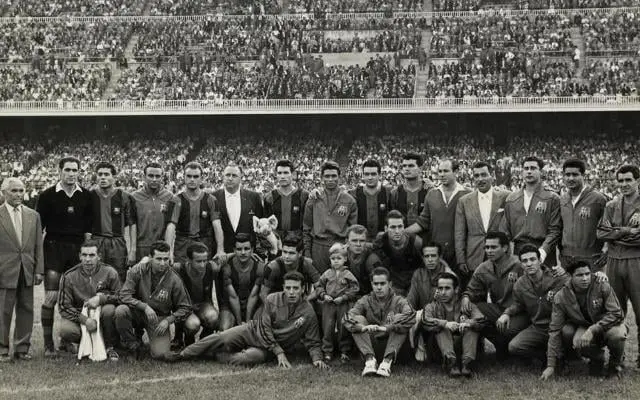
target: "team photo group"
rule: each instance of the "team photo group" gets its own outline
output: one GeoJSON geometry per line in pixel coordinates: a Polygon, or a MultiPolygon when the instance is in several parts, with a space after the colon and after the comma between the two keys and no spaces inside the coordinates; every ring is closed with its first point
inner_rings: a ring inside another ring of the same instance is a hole
{"type": "Polygon", "coordinates": [[[183,168],[184,190],[175,194],[166,188],[166,166],[155,162],[144,165],[142,188],[129,193],[118,186],[116,166],[107,162],[92,163],[93,187],[82,186],[87,161],[67,156],[59,160],[59,182],[39,193],[33,210],[25,204],[25,183],[15,176],[3,179],[0,231],[0,363],[28,362],[43,353],[31,346],[35,307],[40,307],[45,359],[66,355],[99,361],[154,359],[168,364],[198,359],[245,366],[270,363],[285,369],[309,359],[316,369],[336,369],[355,363],[362,367],[362,376],[389,377],[396,364],[438,364],[451,378],[481,376],[484,358],[495,351],[497,361],[526,364],[545,381],[587,364],[590,376],[622,378],[632,362],[640,368],[637,349],[624,351],[629,329],[625,322],[629,300],[635,316],[640,314],[640,168],[623,164],[615,172],[618,193],[611,199],[588,185],[586,162],[569,158],[562,163],[563,188],[557,193],[544,183],[544,162],[533,155],[519,160],[523,185],[513,192],[497,186],[491,163],[468,159],[473,185],[463,186],[458,179],[461,167],[457,159],[439,159],[435,179],[424,178],[423,155],[405,152],[397,161],[403,182],[396,187],[383,186],[380,162],[370,159],[361,164],[362,183],[350,191],[342,186],[343,168],[329,159],[320,166],[319,187],[308,191],[296,186],[296,167],[290,160],[278,160],[272,173],[276,187],[262,194],[242,187],[243,166],[230,162],[222,172],[223,188],[204,190],[205,168],[198,162],[187,162],[183,168]],[[44,301],[34,302],[34,289],[44,283],[44,301]]]}

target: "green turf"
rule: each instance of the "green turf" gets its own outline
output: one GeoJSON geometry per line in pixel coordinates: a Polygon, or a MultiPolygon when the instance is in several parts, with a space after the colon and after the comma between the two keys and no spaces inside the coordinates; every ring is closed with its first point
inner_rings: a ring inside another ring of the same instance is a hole
{"type": "Polygon", "coordinates": [[[570,374],[550,382],[538,382],[540,366],[520,365],[514,362],[499,365],[490,353],[478,367],[476,376],[468,380],[454,380],[449,378],[436,366],[393,366],[391,378],[360,378],[361,362],[357,360],[346,366],[335,366],[329,371],[316,370],[303,358],[293,360],[294,368],[287,371],[279,369],[273,364],[250,369],[231,367],[213,362],[197,362],[170,364],[148,360],[136,362],[124,357],[117,363],[92,363],[88,361],[78,365],[72,357],[62,357],[57,360],[44,360],[39,314],[43,290],[39,286],[36,296],[36,323],[33,340],[33,361],[0,365],[0,399],[35,399],[39,400],[74,399],[168,399],[176,400],[197,399],[341,399],[383,399],[387,400],[416,399],[546,399],[640,399],[640,381],[638,372],[634,366],[637,345],[635,323],[627,343],[628,359],[623,380],[596,379],[586,376],[586,365],[573,363],[570,374]]]}

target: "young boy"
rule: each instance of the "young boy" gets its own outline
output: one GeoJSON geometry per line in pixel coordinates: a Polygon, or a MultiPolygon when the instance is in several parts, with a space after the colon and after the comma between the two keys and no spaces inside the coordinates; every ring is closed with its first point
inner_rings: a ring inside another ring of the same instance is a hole
{"type": "Polygon", "coordinates": [[[321,275],[319,282],[318,297],[322,304],[322,318],[323,340],[322,349],[324,356],[325,362],[331,361],[333,353],[333,346],[337,323],[337,332],[341,356],[340,360],[344,363],[349,361],[349,355],[352,345],[351,336],[343,328],[341,322],[343,317],[353,304],[359,291],[359,284],[357,279],[348,269],[346,265],[347,257],[347,247],[339,243],[334,243],[329,250],[329,256],[331,267],[321,275]]]}

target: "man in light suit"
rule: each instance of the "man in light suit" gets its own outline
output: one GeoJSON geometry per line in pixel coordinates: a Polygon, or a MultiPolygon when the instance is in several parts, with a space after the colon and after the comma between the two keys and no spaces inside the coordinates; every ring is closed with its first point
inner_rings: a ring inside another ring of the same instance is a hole
{"type": "Polygon", "coordinates": [[[509,191],[500,191],[493,187],[494,180],[493,169],[488,163],[480,161],[473,165],[473,176],[476,190],[462,197],[457,205],[455,223],[455,246],[456,258],[460,271],[466,278],[470,278],[477,267],[484,261],[485,255],[484,245],[486,233],[490,231],[498,231],[503,216],[505,200],[510,193],[509,191]]]}
{"type": "Polygon", "coordinates": [[[33,286],[42,283],[44,271],[42,227],[40,217],[38,213],[22,204],[25,191],[24,185],[18,178],[6,178],[2,184],[1,189],[6,202],[0,206],[0,362],[10,361],[9,353],[11,319],[15,308],[16,318],[14,336],[14,357],[19,360],[30,360],[29,348],[33,324],[33,286]]]}
{"type": "MultiPolygon", "coordinates": [[[[251,190],[241,189],[240,184],[243,173],[241,167],[235,164],[230,164],[223,170],[223,178],[224,188],[217,190],[214,194],[218,203],[220,212],[220,217],[224,238],[224,249],[225,253],[234,253],[234,238],[237,233],[246,233],[255,238],[253,227],[253,215],[259,218],[263,218],[263,202],[260,194],[251,190]]],[[[223,263],[226,260],[218,260],[223,263]]]]}

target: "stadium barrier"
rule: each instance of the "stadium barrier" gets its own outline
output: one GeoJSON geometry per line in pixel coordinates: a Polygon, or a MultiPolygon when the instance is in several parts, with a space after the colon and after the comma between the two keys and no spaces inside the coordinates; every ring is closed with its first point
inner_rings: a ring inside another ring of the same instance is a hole
{"type": "Polygon", "coordinates": [[[259,99],[205,100],[135,100],[83,101],[30,101],[26,102],[8,101],[0,103],[0,115],[74,115],[78,114],[99,115],[118,114],[122,115],[143,114],[194,114],[297,113],[381,113],[392,112],[396,113],[413,112],[501,112],[562,111],[623,110],[640,111],[640,96],[594,96],[592,97],[531,97],[525,98],[511,97],[475,98],[461,99],[443,98],[343,99],[259,99]]]}
{"type": "MultiPolygon", "coordinates": [[[[469,11],[412,12],[394,12],[391,16],[383,12],[345,13],[327,13],[325,19],[385,19],[408,18],[458,17],[471,17],[497,15],[506,16],[526,16],[549,15],[555,14],[572,16],[576,14],[596,13],[600,15],[623,12],[640,13],[640,7],[615,7],[610,8],[586,8],[522,10],[508,9],[469,11]]],[[[270,20],[303,19],[315,19],[313,12],[293,14],[253,15],[231,14],[176,15],[145,15],[99,16],[78,16],[26,17],[0,17],[0,24],[5,24],[23,21],[30,22],[65,21],[93,22],[98,20],[132,22],[159,21],[197,21],[212,20],[217,18],[234,19],[259,18],[270,20]]]]}

